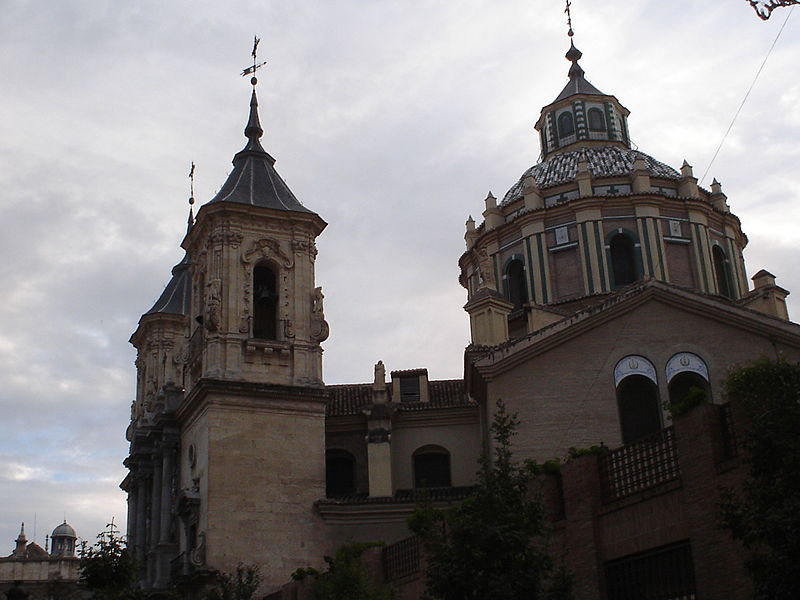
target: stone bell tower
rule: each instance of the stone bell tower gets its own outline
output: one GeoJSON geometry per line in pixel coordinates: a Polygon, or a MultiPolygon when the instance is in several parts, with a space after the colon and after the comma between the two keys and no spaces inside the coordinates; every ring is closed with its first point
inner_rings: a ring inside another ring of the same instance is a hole
{"type": "Polygon", "coordinates": [[[132,472],[122,485],[129,495],[129,537],[143,567],[143,586],[158,590],[177,580],[215,570],[234,572],[239,563],[258,566],[266,589],[284,583],[297,567],[319,565],[328,549],[324,529],[313,510],[313,502],[325,496],[325,405],[327,396],[322,379],[322,343],[328,336],[321,288],[315,285],[316,238],[327,225],[321,217],[301,204],[275,170],[275,160],[262,146],[257,97],[254,87],[245,132],[246,146],[233,157],[233,168],[217,195],[200,208],[181,245],[187,252],[157,304],[145,314],[131,340],[138,350],[139,388],[128,433],[132,448],[126,464],[132,472]],[[170,335],[167,350],[159,354],[165,330],[170,335]]]}
{"type": "Polygon", "coordinates": [[[249,120],[245,131],[247,146],[233,157],[233,170],[217,195],[200,209],[196,221],[183,242],[192,263],[192,334],[190,347],[189,385],[207,377],[286,385],[322,386],[321,342],[328,337],[328,327],[323,314],[323,294],[314,281],[315,239],[327,225],[319,216],[302,205],[273,168],[275,160],[261,146],[260,139],[263,134],[259,121],[255,89],[251,99],[249,120]]]}

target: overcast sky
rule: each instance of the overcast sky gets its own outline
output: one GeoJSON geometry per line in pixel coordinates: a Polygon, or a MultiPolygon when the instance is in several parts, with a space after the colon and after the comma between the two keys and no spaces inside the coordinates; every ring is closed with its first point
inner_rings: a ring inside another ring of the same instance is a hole
{"type": "MultiPolygon", "coordinates": [[[[488,189],[500,198],[540,153],[532,123],[565,85],[568,66],[563,4],[555,0],[350,0],[221,2],[82,0],[63,1],[5,0],[0,16],[0,202],[2,206],[0,336],[0,555],[10,554],[21,520],[38,543],[65,517],[91,542],[112,516],[124,523],[125,499],[119,489],[127,447],[124,435],[134,391],[134,351],[127,341],[142,313],[151,307],[183,253],[178,245],[186,228],[189,162],[197,163],[195,195],[202,205],[224,182],[233,154],[243,147],[250,87],[237,73],[248,65],[253,33],[261,36],[261,57],[269,62],[258,87],[265,146],[296,196],[330,223],[318,242],[317,282],[324,287],[331,337],[323,346],[326,383],[369,381],[375,361],[382,359],[389,370],[427,367],[432,378],[460,378],[468,325],[457,269],[468,214],[479,220],[488,189]]],[[[573,0],[575,39],[588,80],[630,109],[630,136],[641,150],[677,168],[687,158],[700,178],[789,11],[780,9],[762,23],[744,0],[605,0],[573,0]]],[[[703,186],[716,176],[750,239],[745,255],[750,276],[765,267],[790,291],[790,314],[800,317],[800,273],[797,268],[800,212],[800,14],[791,18],[703,186]]]]}

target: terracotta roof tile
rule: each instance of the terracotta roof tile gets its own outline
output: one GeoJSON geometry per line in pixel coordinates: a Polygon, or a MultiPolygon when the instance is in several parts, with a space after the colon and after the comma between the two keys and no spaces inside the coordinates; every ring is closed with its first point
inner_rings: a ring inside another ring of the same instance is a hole
{"type": "MultiPolygon", "coordinates": [[[[465,391],[463,379],[455,380],[437,380],[429,382],[429,402],[417,402],[395,403],[394,406],[401,411],[415,411],[466,406],[474,404],[465,391]]],[[[330,396],[326,410],[327,416],[343,416],[359,414],[372,403],[372,384],[367,383],[326,386],[330,396]]],[[[392,385],[387,383],[387,391],[391,403],[392,385]]]]}

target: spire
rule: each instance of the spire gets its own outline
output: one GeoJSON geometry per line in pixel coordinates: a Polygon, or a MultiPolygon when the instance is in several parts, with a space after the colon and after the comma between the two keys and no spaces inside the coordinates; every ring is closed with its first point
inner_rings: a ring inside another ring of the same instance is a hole
{"type": "Polygon", "coordinates": [[[574,41],[570,38],[570,48],[564,56],[573,63],[569,70],[568,74],[570,79],[579,77],[583,77],[584,73],[578,62],[582,56],[582,52],[574,46],[574,41]]]}
{"type": "Polygon", "coordinates": [[[578,62],[582,56],[582,52],[575,46],[571,37],[570,39],[570,46],[565,56],[572,64],[568,73],[569,81],[565,87],[554,101],[557,102],[570,96],[578,94],[599,95],[605,95],[584,78],[585,73],[578,62]]]}
{"type": "Polygon", "coordinates": [[[250,110],[248,122],[244,131],[245,136],[248,138],[248,143],[244,150],[247,151],[265,152],[259,141],[264,132],[260,124],[256,91],[254,86],[251,97],[250,104],[250,110]]]}
{"type": "Polygon", "coordinates": [[[27,539],[25,535],[24,526],[24,521],[21,525],[20,532],[18,538],[15,540],[16,544],[15,549],[12,555],[19,556],[24,556],[25,554],[27,543],[27,539]]]}
{"type": "Polygon", "coordinates": [[[570,81],[555,100],[555,102],[576,94],[604,95],[600,91],[584,79],[584,71],[578,62],[582,56],[582,52],[574,45],[573,37],[574,33],[572,25],[571,8],[571,0],[566,0],[566,7],[564,12],[567,16],[567,20],[568,30],[567,34],[570,40],[570,47],[565,56],[572,64],[569,70],[568,74],[570,81]]]}

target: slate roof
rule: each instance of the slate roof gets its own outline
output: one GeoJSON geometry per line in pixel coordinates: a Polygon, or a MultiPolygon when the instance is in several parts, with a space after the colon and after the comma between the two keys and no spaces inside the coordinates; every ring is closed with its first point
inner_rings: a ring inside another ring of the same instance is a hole
{"type": "Polygon", "coordinates": [[[539,189],[544,189],[571,182],[576,178],[578,161],[582,158],[587,161],[589,170],[594,178],[605,178],[631,175],[633,164],[638,157],[644,159],[646,168],[652,177],[674,180],[681,178],[679,172],[667,165],[640,151],[616,146],[593,146],[566,152],[555,153],[525,171],[518,181],[511,187],[502,200],[502,206],[522,197],[523,179],[528,176],[533,176],[539,189]]]}
{"type": "MultiPolygon", "coordinates": [[[[463,380],[443,380],[429,381],[429,402],[414,402],[392,403],[399,411],[420,411],[424,410],[470,406],[474,404],[465,391],[463,380]]],[[[372,403],[372,386],[371,382],[361,384],[351,384],[327,386],[330,396],[326,409],[326,416],[337,416],[358,415],[372,403]]],[[[392,387],[390,383],[386,385],[390,403],[392,387]]]]}
{"type": "Polygon", "coordinates": [[[191,284],[189,274],[189,262],[188,255],[185,255],[182,261],[172,269],[172,277],[159,298],[150,310],[144,314],[165,314],[188,315],[190,311],[191,289],[191,284]]]}
{"type": "Polygon", "coordinates": [[[597,95],[606,95],[599,90],[584,78],[584,71],[577,62],[582,57],[582,53],[575,47],[571,38],[569,51],[564,56],[573,63],[569,71],[569,81],[562,91],[554,101],[554,103],[576,94],[597,95]]]}
{"type": "Polygon", "coordinates": [[[223,202],[230,202],[286,211],[314,213],[301,204],[274,168],[275,159],[266,152],[259,141],[263,134],[263,130],[260,125],[257,108],[258,104],[254,89],[250,104],[250,116],[245,131],[248,142],[244,149],[235,155],[233,162],[234,167],[220,190],[208,204],[223,202]]]}

